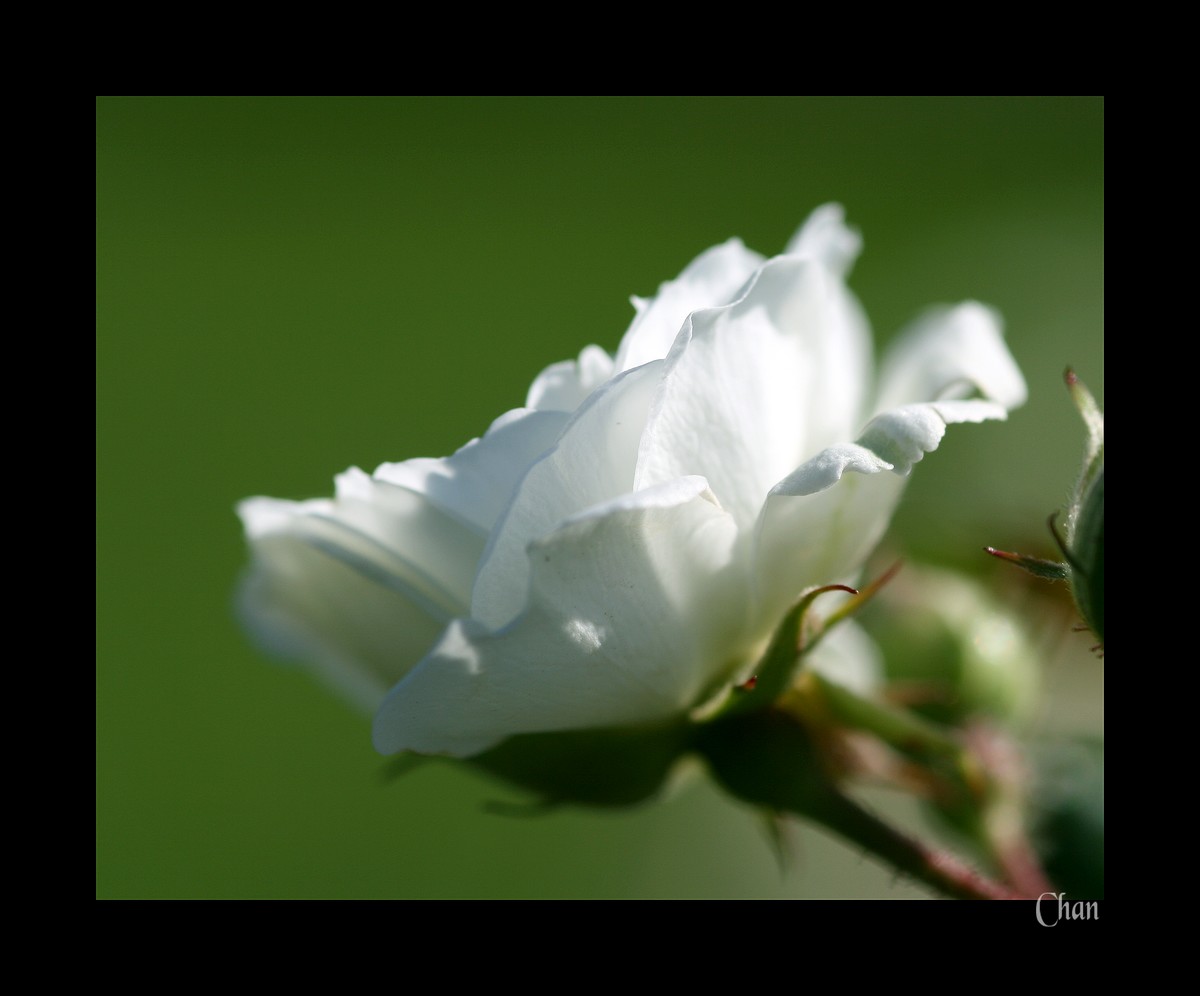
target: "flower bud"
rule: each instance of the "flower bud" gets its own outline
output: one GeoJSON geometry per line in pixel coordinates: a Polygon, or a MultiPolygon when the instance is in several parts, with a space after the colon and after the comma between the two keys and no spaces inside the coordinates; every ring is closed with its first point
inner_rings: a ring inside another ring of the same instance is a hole
{"type": "Polygon", "coordinates": [[[1065,540],[1056,529],[1057,515],[1051,515],[1049,522],[1050,529],[1065,559],[1063,563],[985,547],[986,552],[1014,564],[1035,575],[1054,580],[1068,579],[1078,609],[1085,623],[1101,642],[1096,649],[1103,648],[1104,582],[1104,469],[1103,414],[1094,398],[1069,367],[1065,374],[1066,383],[1087,430],[1084,460],[1067,510],[1065,540]]]}
{"type": "Polygon", "coordinates": [[[1064,553],[1067,559],[1073,595],[1083,620],[1099,640],[1103,643],[1104,589],[1104,473],[1103,414],[1092,396],[1071,370],[1066,371],[1066,382],[1088,431],[1083,464],[1068,511],[1066,539],[1064,553]]]}
{"type": "Polygon", "coordinates": [[[955,573],[908,565],[891,585],[884,588],[870,618],[870,627],[881,646],[885,646],[888,694],[933,720],[955,724],[970,716],[986,715],[998,720],[1020,722],[1029,718],[1036,703],[1039,681],[1036,659],[1020,621],[977,583],[955,573]]]}

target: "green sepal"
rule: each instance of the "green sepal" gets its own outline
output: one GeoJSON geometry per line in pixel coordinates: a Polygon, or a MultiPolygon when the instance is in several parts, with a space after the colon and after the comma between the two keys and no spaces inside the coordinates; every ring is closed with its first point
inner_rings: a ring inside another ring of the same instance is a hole
{"type": "Polygon", "coordinates": [[[1075,404],[1084,422],[1087,433],[1083,463],[1067,514],[1067,532],[1064,553],[1070,565],[1070,577],[1073,595],[1083,620],[1102,643],[1104,638],[1104,437],[1103,414],[1093,396],[1068,367],[1066,381],[1075,404]]]}
{"type": "Polygon", "coordinates": [[[832,591],[843,591],[859,597],[861,593],[845,585],[828,585],[807,592],[790,610],[774,633],[770,644],[757,665],[754,678],[747,684],[734,688],[721,710],[722,716],[755,711],[770,707],[791,685],[801,665],[802,654],[814,644],[819,634],[806,637],[805,629],[807,612],[819,595],[832,591]]]}
{"type": "Polygon", "coordinates": [[[776,813],[782,812],[805,816],[825,824],[841,811],[842,797],[826,770],[817,747],[804,726],[795,716],[775,710],[766,710],[743,715],[723,717],[700,727],[697,732],[697,749],[707,762],[715,778],[730,794],[743,801],[776,813]]]}
{"type": "Polygon", "coordinates": [[[864,697],[818,675],[812,675],[813,686],[829,716],[842,727],[871,733],[903,754],[922,761],[948,761],[957,764],[962,754],[962,747],[949,730],[910,711],[864,697]]]}
{"type": "Polygon", "coordinates": [[[1076,604],[1085,623],[1102,643],[1104,639],[1104,470],[1102,461],[1098,472],[1084,496],[1074,523],[1075,527],[1070,541],[1071,585],[1076,604]]]}
{"type": "Polygon", "coordinates": [[[1002,551],[992,547],[984,547],[985,551],[991,555],[1014,565],[1038,577],[1053,580],[1065,580],[1069,574],[1069,568],[1068,564],[1006,551],[1002,551]]]}
{"type": "Polygon", "coordinates": [[[1087,435],[1083,465],[1076,492],[1076,500],[1088,489],[1098,472],[1102,473],[1103,463],[1104,432],[1103,413],[1091,393],[1069,367],[1065,373],[1065,380],[1075,405],[1084,422],[1087,435]]]}
{"type": "Polygon", "coordinates": [[[1055,526],[1056,515],[1050,517],[1050,530],[1067,562],[1061,563],[985,547],[987,552],[1043,578],[1069,581],[1077,607],[1085,623],[1103,645],[1104,603],[1104,438],[1103,413],[1095,399],[1069,367],[1064,376],[1073,401],[1083,420],[1086,431],[1084,458],[1066,513],[1066,537],[1061,538],[1055,526]]]}
{"type": "Polygon", "coordinates": [[[619,728],[516,735],[490,750],[463,762],[538,796],[542,806],[575,805],[598,807],[624,807],[646,802],[662,792],[670,776],[690,748],[693,727],[684,720],[655,727],[619,728]]]}

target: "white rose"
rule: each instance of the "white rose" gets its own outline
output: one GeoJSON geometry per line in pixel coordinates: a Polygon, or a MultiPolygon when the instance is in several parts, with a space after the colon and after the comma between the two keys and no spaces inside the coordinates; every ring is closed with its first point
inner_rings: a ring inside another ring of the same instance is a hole
{"type": "Polygon", "coordinates": [[[870,334],[864,315],[843,280],[861,245],[834,204],[816,211],[781,255],[767,261],[734,239],[705,252],[649,300],[633,299],[637,314],[613,358],[596,345],[537,376],[524,408],[510,411],[451,457],[381,465],[371,476],[355,468],[337,477],[335,499],[298,502],[252,497],[238,506],[255,559],[241,596],[245,618],[270,648],[309,660],[367,708],[376,709],[373,738],[380,752],[416,751],[469,757],[514,734],[620,726],[662,720],[689,711],[748,675],[782,616],[805,588],[852,578],[883,534],[911,466],[937,447],[948,423],[1001,419],[1025,398],[1024,381],[1004,345],[997,314],[974,302],[931,312],[894,343],[872,390],[870,334]]]}

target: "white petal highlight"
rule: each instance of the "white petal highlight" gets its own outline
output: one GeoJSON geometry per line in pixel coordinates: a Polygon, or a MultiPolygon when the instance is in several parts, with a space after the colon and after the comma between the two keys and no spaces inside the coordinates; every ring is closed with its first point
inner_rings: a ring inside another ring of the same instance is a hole
{"type": "Polygon", "coordinates": [[[406,750],[464,756],[481,752],[511,734],[625,725],[666,719],[691,707],[744,662],[737,656],[745,644],[745,576],[733,553],[737,530],[731,518],[717,507],[702,478],[690,477],[626,497],[577,518],[529,548],[532,583],[528,608],[512,625],[493,633],[470,621],[455,622],[427,658],[389,694],[376,719],[373,739],[383,754],[406,750]]]}

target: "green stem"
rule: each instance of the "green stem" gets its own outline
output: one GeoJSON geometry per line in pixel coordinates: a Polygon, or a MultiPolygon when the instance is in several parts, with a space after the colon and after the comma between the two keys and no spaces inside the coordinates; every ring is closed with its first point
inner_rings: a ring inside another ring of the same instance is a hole
{"type": "Polygon", "coordinates": [[[860,696],[811,672],[805,677],[819,694],[822,703],[833,717],[845,726],[871,733],[903,753],[913,755],[943,757],[958,761],[963,756],[963,746],[951,734],[907,711],[896,709],[860,696]]]}
{"type": "Polygon", "coordinates": [[[988,790],[980,803],[979,819],[980,833],[984,843],[1008,880],[1018,890],[1027,895],[1036,896],[1052,891],[1053,887],[1047,878],[1028,833],[1025,802],[1028,776],[1016,746],[1000,731],[978,725],[967,730],[968,744],[986,774],[988,790]]]}
{"type": "Polygon", "coordinates": [[[951,898],[966,899],[1017,899],[1022,897],[1004,886],[984,876],[951,853],[931,848],[888,825],[846,796],[835,793],[815,818],[842,837],[862,847],[904,873],[951,898]]]}
{"type": "Polygon", "coordinates": [[[941,775],[959,788],[975,814],[976,837],[1013,887],[1022,894],[1034,896],[1052,890],[1026,832],[1024,813],[1024,781],[1015,747],[997,732],[978,726],[967,729],[965,740],[909,712],[866,699],[814,674],[807,676],[809,693],[841,726],[871,733],[898,751],[916,759],[932,777],[941,768],[941,775]]]}
{"type": "Polygon", "coordinates": [[[715,777],[738,799],[769,811],[793,813],[816,822],[939,892],[954,898],[988,899],[1019,898],[1013,891],[985,877],[951,854],[931,848],[883,822],[841,791],[826,769],[826,758],[800,719],[778,710],[767,710],[747,715],[726,717],[698,728],[695,748],[706,758],[715,777]]]}

